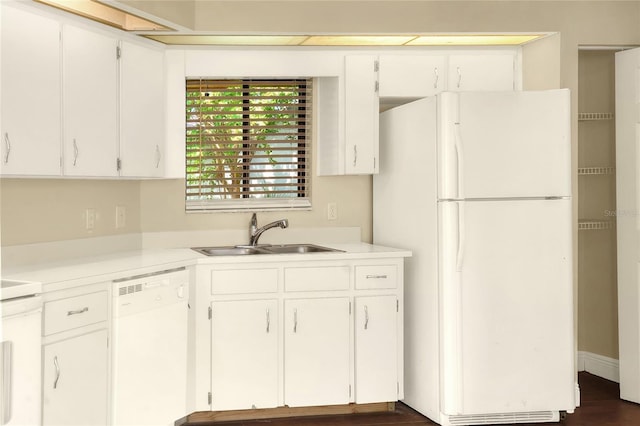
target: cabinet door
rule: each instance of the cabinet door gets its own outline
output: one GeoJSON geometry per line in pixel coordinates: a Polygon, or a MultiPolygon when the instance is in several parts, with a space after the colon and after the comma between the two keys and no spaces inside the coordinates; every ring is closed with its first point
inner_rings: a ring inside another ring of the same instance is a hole
{"type": "Polygon", "coordinates": [[[211,375],[212,410],[227,410],[276,407],[278,403],[278,307],[277,300],[251,300],[249,301],[228,301],[212,303],[212,342],[211,375]]]}
{"type": "Polygon", "coordinates": [[[510,53],[505,54],[483,55],[482,54],[472,55],[453,55],[449,57],[448,76],[448,91],[510,91],[514,90],[514,75],[515,59],[514,55],[510,53]]]}
{"type": "Polygon", "coordinates": [[[377,159],[378,155],[378,129],[379,101],[377,87],[376,56],[361,55],[357,56],[346,56],[345,61],[345,168],[346,174],[372,174],[377,173],[378,169],[377,159]]]}
{"type": "Polygon", "coordinates": [[[350,327],[349,298],[309,299],[285,300],[285,315],[284,392],[285,404],[289,406],[311,406],[349,403],[350,395],[349,385],[350,381],[350,356],[349,345],[350,327]]]}
{"type": "Polygon", "coordinates": [[[44,346],[43,363],[44,367],[43,382],[43,425],[78,425],[107,425],[107,404],[108,400],[107,389],[107,367],[108,363],[107,330],[103,329],[73,338],[44,346]]]}
{"type": "Polygon", "coordinates": [[[64,174],[76,176],[117,176],[117,40],[104,35],[65,24],[63,31],[63,87],[64,107],[63,111],[64,135],[64,174]]]}
{"type": "Polygon", "coordinates": [[[430,96],[440,92],[444,89],[445,76],[445,56],[388,55],[384,55],[379,57],[379,97],[417,98],[430,96]]]}
{"type": "Polygon", "coordinates": [[[2,91],[1,101],[2,123],[0,169],[3,175],[60,175],[61,88],[60,57],[60,25],[56,21],[3,5],[2,10],[1,35],[2,91]]]}
{"type": "Polygon", "coordinates": [[[162,175],[162,157],[164,149],[164,55],[162,51],[123,41],[122,46],[120,82],[121,86],[120,117],[120,154],[121,166],[120,175],[131,177],[157,177],[162,175]]]}
{"type": "Polygon", "coordinates": [[[355,303],[355,403],[387,402],[396,401],[398,397],[397,320],[397,300],[394,295],[385,296],[357,297],[355,303]]]}

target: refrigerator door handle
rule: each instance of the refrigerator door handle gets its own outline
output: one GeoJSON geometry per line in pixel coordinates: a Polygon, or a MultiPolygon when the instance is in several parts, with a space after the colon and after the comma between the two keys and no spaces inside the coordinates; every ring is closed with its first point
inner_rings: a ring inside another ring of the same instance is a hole
{"type": "Polygon", "coordinates": [[[456,198],[460,199],[464,199],[464,191],[463,187],[464,175],[464,157],[463,152],[462,141],[460,133],[460,122],[455,122],[454,127],[455,143],[454,145],[456,153],[457,165],[457,196],[456,198]]]}
{"type": "Polygon", "coordinates": [[[461,273],[464,259],[465,237],[465,221],[464,210],[465,210],[463,202],[457,202],[457,207],[458,225],[457,223],[458,240],[456,258],[456,271],[461,273]]]}

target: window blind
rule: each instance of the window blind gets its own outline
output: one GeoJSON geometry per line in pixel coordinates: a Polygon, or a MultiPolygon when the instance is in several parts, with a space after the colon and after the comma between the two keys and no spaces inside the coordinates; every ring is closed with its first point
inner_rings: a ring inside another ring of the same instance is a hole
{"type": "Polygon", "coordinates": [[[186,200],[187,210],[299,207],[308,207],[310,203],[310,169],[312,101],[312,79],[271,80],[233,80],[189,79],[186,83],[186,200]]]}

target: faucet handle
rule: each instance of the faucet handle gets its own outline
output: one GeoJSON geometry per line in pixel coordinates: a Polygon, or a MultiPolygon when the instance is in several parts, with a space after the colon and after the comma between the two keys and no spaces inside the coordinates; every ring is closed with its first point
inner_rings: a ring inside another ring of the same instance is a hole
{"type": "Polygon", "coordinates": [[[257,231],[257,217],[256,213],[253,213],[250,221],[249,234],[249,239],[250,243],[248,244],[252,245],[253,243],[253,239],[257,231]]]}

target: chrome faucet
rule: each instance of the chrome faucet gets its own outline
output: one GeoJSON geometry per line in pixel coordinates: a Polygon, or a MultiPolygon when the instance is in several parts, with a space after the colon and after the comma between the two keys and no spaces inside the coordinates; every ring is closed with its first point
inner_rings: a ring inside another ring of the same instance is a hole
{"type": "Polygon", "coordinates": [[[286,228],[288,227],[288,219],[283,219],[272,222],[260,228],[257,227],[257,220],[256,213],[253,213],[250,223],[250,227],[249,231],[250,237],[250,245],[255,246],[258,244],[258,240],[263,233],[268,230],[275,227],[286,228]]]}

